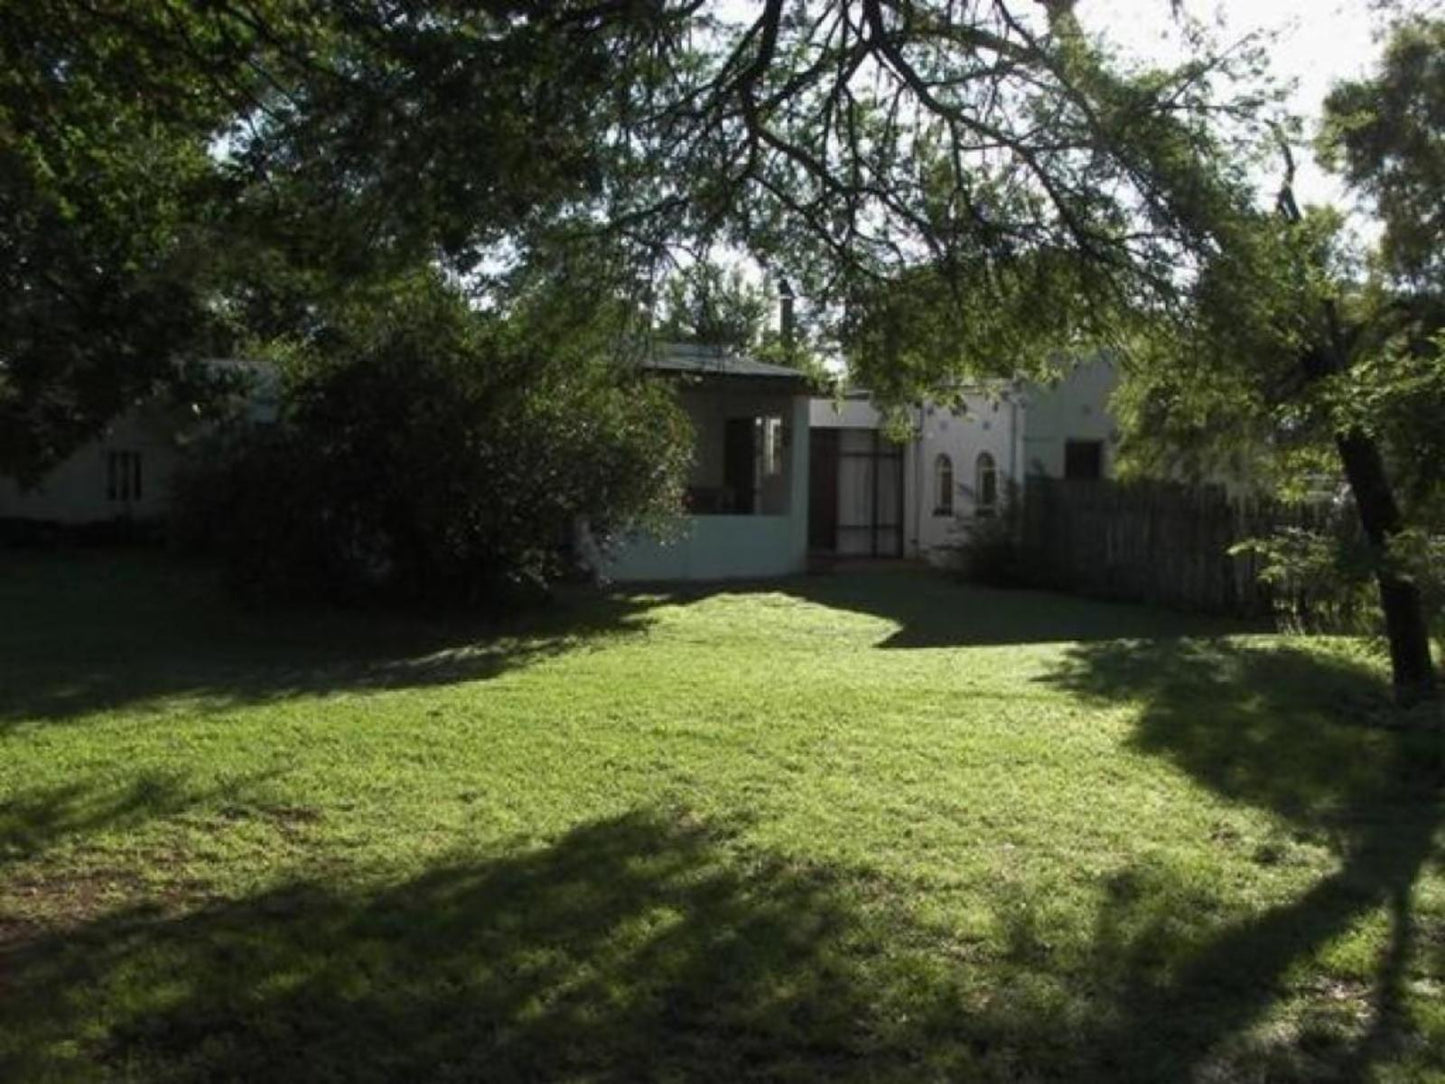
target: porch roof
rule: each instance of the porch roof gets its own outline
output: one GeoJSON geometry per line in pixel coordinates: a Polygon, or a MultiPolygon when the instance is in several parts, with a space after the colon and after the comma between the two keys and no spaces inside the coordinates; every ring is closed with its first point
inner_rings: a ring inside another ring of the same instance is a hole
{"type": "Polygon", "coordinates": [[[644,367],[655,371],[681,373],[703,376],[790,381],[801,384],[807,381],[807,374],[793,368],[761,361],[713,347],[676,344],[669,344],[643,363],[644,367]]]}

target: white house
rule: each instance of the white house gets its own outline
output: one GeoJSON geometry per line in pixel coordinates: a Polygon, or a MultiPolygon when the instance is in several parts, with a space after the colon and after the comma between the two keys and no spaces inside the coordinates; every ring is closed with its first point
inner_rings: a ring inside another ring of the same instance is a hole
{"type": "Polygon", "coordinates": [[[603,573],[616,581],[691,580],[768,577],[804,571],[807,561],[809,391],[805,376],[798,371],[706,347],[668,347],[645,364],[661,378],[677,381],[680,402],[693,423],[696,445],[687,494],[688,512],[678,536],[660,539],[636,536],[613,551],[603,573]]]}
{"type": "MultiPolygon", "coordinates": [[[[84,444],[31,488],[24,488],[14,479],[0,474],[0,518],[73,525],[121,519],[147,520],[163,516],[169,503],[171,479],[181,458],[181,441],[196,425],[183,406],[157,394],[115,417],[94,440],[84,444]]],[[[241,359],[209,359],[202,364],[214,374],[237,382],[236,408],[255,421],[273,420],[277,411],[278,381],[274,369],[265,363],[241,359]]]]}
{"type": "MultiPolygon", "coordinates": [[[[804,571],[807,560],[809,390],[804,373],[709,348],[668,347],[645,364],[658,378],[676,381],[680,401],[694,426],[696,446],[687,496],[689,510],[679,533],[660,539],[639,536],[628,539],[604,559],[604,575],[618,581],[713,579],[769,577],[804,571]]],[[[23,490],[14,479],[0,476],[0,518],[69,525],[160,518],[167,509],[171,479],[180,461],[183,435],[195,425],[182,408],[158,396],[127,410],[32,488],[23,490]]],[[[236,404],[254,421],[274,419],[278,406],[276,373],[262,362],[212,361],[209,367],[241,376],[247,391],[236,404]]]]}
{"type": "Polygon", "coordinates": [[[811,496],[809,542],[812,552],[842,556],[938,556],[944,547],[959,543],[974,522],[997,514],[1010,489],[1030,475],[1085,479],[1111,476],[1117,432],[1107,406],[1118,376],[1108,361],[1098,360],[1079,365],[1055,386],[1005,384],[966,392],[957,411],[927,402],[908,409],[908,434],[902,442],[891,440],[880,414],[864,392],[838,400],[814,398],[811,405],[811,496]]]}
{"type": "Polygon", "coordinates": [[[1120,436],[1108,402],[1118,384],[1118,370],[1108,360],[1096,359],[1077,366],[1053,386],[1026,385],[1022,390],[1021,401],[1024,414],[1023,459],[1025,473],[1051,477],[1085,479],[1114,476],[1113,452],[1120,436]]]}
{"type": "Polygon", "coordinates": [[[0,474],[0,519],[17,519],[66,524],[78,524],[118,518],[148,519],[163,515],[168,502],[170,480],[178,459],[175,437],[177,421],[176,410],[160,402],[150,402],[129,410],[109,424],[98,438],[84,445],[45,476],[35,488],[23,489],[16,480],[0,474]]]}
{"type": "MultiPolygon", "coordinates": [[[[663,539],[637,535],[616,546],[603,561],[603,574],[616,582],[777,577],[806,570],[810,553],[879,557],[934,556],[962,539],[971,524],[997,513],[1010,488],[1029,473],[1081,478],[1110,476],[1115,432],[1107,406],[1117,375],[1105,361],[1081,365],[1054,387],[1003,385],[968,392],[959,411],[926,403],[910,409],[911,438],[895,443],[866,394],[837,400],[812,398],[804,373],[709,348],[668,347],[645,364],[660,379],[673,380],[694,428],[696,445],[687,496],[688,512],[679,531],[663,539]]],[[[0,477],[0,517],[70,524],[163,515],[185,421],[176,408],[156,400],[135,406],[28,492],[0,477]]],[[[245,409],[257,420],[275,416],[275,373],[254,363],[214,362],[253,378],[245,409]]]]}

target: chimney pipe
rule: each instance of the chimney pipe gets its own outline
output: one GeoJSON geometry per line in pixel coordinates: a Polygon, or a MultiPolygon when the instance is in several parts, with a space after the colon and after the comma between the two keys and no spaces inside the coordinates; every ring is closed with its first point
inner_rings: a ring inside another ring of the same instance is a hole
{"type": "Polygon", "coordinates": [[[794,330],[795,320],[794,311],[795,295],[787,280],[781,278],[779,288],[780,310],[780,333],[782,342],[785,347],[792,348],[794,341],[794,330]]]}

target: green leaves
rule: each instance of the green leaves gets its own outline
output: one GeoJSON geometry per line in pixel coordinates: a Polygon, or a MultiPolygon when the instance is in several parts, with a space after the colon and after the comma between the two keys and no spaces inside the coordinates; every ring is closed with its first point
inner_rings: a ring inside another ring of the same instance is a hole
{"type": "Polygon", "coordinates": [[[32,481],[117,413],[173,375],[176,359],[214,346],[215,325],[206,293],[214,244],[212,207],[224,189],[208,144],[225,128],[248,84],[243,26],[221,13],[197,14],[187,5],[102,3],[92,6],[37,0],[0,11],[0,245],[0,363],[10,390],[0,408],[0,470],[32,481]]]}
{"type": "Polygon", "coordinates": [[[764,287],[750,283],[736,265],[730,268],[703,259],[683,269],[668,279],[664,289],[664,318],[656,332],[664,340],[695,343],[745,351],[761,346],[772,306],[764,287]]]}
{"type": "MultiPolygon", "coordinates": [[[[0,130],[13,134],[2,162],[15,229],[0,239],[9,304],[3,337],[25,444],[0,452],[9,467],[35,473],[167,372],[176,356],[314,335],[316,308],[359,283],[385,283],[422,266],[442,266],[500,305],[558,267],[606,259],[616,276],[600,292],[634,294],[676,248],[720,241],[745,249],[794,282],[822,319],[843,321],[849,342],[870,343],[860,323],[889,307],[875,295],[893,283],[921,284],[905,322],[929,326],[904,350],[863,349],[883,386],[921,386],[1017,357],[1030,364],[1082,336],[1115,336],[1130,310],[1172,305],[1200,252],[1215,244],[1237,192],[1211,121],[1232,62],[1205,54],[1178,72],[1121,72],[1060,8],[1051,20],[1031,5],[849,0],[765,4],[739,21],[723,19],[720,5],[668,0],[655,4],[316,5],[305,0],[239,0],[210,4],[41,1],[3,14],[0,130]],[[50,401],[71,424],[49,432],[42,418],[50,401]]],[[[741,322],[692,313],[688,335],[754,337],[758,304],[736,295],[741,322]]]]}
{"type": "Polygon", "coordinates": [[[1445,99],[1445,20],[1421,18],[1402,22],[1394,31],[1373,77],[1339,84],[1325,100],[1325,121],[1316,144],[1325,165],[1341,171],[1346,181],[1373,203],[1385,226],[1381,253],[1387,272],[1409,287],[1437,292],[1445,272],[1445,99]]]}
{"type": "Polygon", "coordinates": [[[620,370],[612,341],[594,324],[595,335],[558,335],[542,303],[510,316],[477,313],[436,274],[418,274],[394,281],[382,293],[362,292],[321,315],[319,334],[293,360],[283,422],[269,429],[240,432],[201,450],[180,489],[180,528],[189,538],[220,552],[243,587],[268,596],[316,595],[336,599],[379,597],[408,603],[502,607],[572,571],[572,532],[584,521],[602,543],[630,527],[663,523],[678,512],[692,445],[690,427],[667,390],[620,370]]]}

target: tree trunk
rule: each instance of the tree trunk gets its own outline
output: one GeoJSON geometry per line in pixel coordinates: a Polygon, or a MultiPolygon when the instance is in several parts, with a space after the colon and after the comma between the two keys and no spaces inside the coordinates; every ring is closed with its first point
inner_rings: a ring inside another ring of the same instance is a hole
{"type": "Polygon", "coordinates": [[[1436,696],[1428,629],[1419,587],[1401,576],[1386,560],[1389,539],[1401,528],[1400,515],[1375,440],[1357,429],[1336,436],[1336,446],[1357,507],[1364,532],[1377,559],[1376,577],[1389,645],[1396,700],[1405,707],[1436,696]]]}
{"type": "MultiPolygon", "coordinates": [[[[1414,583],[1400,575],[1387,559],[1389,542],[1402,526],[1401,516],[1376,440],[1358,426],[1336,434],[1335,443],[1365,534],[1376,560],[1376,577],[1386,628],[1396,700],[1405,707],[1436,697],[1437,691],[1430,651],[1429,632],[1420,591],[1414,583]]],[[[1324,304],[1328,345],[1322,352],[1308,352],[1300,359],[1307,379],[1316,380],[1333,371],[1342,371],[1346,363],[1346,350],[1335,307],[1330,301],[1324,304]]]]}

